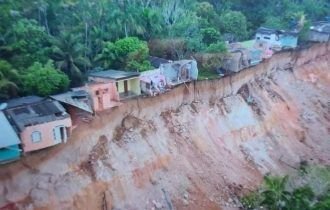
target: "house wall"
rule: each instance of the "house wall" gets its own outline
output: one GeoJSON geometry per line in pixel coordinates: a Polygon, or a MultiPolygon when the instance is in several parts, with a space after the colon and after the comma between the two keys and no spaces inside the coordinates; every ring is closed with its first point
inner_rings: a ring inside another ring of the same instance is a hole
{"type": "Polygon", "coordinates": [[[139,95],[141,94],[141,91],[139,78],[134,78],[136,79],[129,80],[130,88],[131,88],[130,90],[136,94],[139,95]]]}
{"type": "Polygon", "coordinates": [[[280,37],[281,45],[282,47],[293,48],[297,47],[298,38],[293,36],[287,35],[283,36],[280,37]]]}
{"type": "Polygon", "coordinates": [[[197,80],[198,78],[198,71],[197,60],[196,62],[195,60],[191,62],[191,66],[192,68],[190,70],[190,75],[192,80],[197,80]]]}
{"type": "Polygon", "coordinates": [[[309,38],[307,38],[311,41],[320,42],[325,42],[330,41],[330,34],[322,33],[315,31],[310,31],[309,34],[309,38]]]}
{"type": "Polygon", "coordinates": [[[163,65],[165,66],[161,66],[160,68],[162,71],[166,79],[166,83],[169,84],[177,82],[178,78],[178,74],[176,70],[170,67],[172,66],[169,65],[163,65]]]}
{"type": "Polygon", "coordinates": [[[118,94],[115,82],[109,81],[109,80],[105,82],[104,82],[89,84],[88,83],[87,89],[92,98],[94,111],[99,112],[119,105],[119,94],[118,94]]]}
{"type": "Polygon", "coordinates": [[[6,148],[1,148],[0,151],[0,164],[8,163],[9,162],[19,159],[21,153],[18,145],[14,145],[6,148]]]}
{"type": "MultiPolygon", "coordinates": [[[[125,80],[121,80],[123,81],[117,81],[117,89],[118,93],[122,93],[125,92],[124,83],[125,80]]],[[[128,85],[128,90],[129,88],[129,83],[128,85]]]]}
{"type": "Polygon", "coordinates": [[[160,66],[160,73],[164,75],[166,79],[166,83],[172,85],[170,84],[174,85],[183,83],[184,81],[179,80],[179,79],[181,72],[181,71],[184,66],[185,65],[190,65],[189,69],[188,67],[189,74],[188,72],[190,80],[197,80],[198,76],[198,72],[197,63],[195,60],[190,60],[192,61],[188,63],[180,66],[180,68],[179,72],[174,68],[172,63],[168,64],[164,64],[160,66]]]}
{"type": "Polygon", "coordinates": [[[251,65],[256,65],[262,61],[262,50],[258,49],[251,49],[250,52],[251,65]]]}
{"type": "Polygon", "coordinates": [[[269,35],[258,33],[256,35],[256,39],[257,43],[259,41],[263,41],[268,43],[273,46],[274,45],[278,46],[281,45],[281,41],[280,43],[279,38],[276,34],[273,34],[269,35]],[[271,38],[269,39],[265,38],[267,37],[271,38]]]}
{"type": "Polygon", "coordinates": [[[20,134],[20,136],[22,143],[22,147],[24,152],[29,152],[46,148],[58,144],[55,140],[53,130],[55,127],[62,126],[66,127],[67,132],[67,136],[69,136],[71,131],[72,123],[70,117],[64,119],[50,122],[37,125],[33,126],[26,127],[20,134]],[[41,141],[36,143],[32,142],[32,133],[34,132],[37,131],[41,133],[41,141]]]}
{"type": "Polygon", "coordinates": [[[128,91],[131,91],[138,95],[142,94],[141,93],[140,82],[139,78],[132,78],[134,79],[123,80],[117,81],[118,91],[120,93],[126,92],[125,91],[124,82],[127,81],[127,85],[128,91]]]}

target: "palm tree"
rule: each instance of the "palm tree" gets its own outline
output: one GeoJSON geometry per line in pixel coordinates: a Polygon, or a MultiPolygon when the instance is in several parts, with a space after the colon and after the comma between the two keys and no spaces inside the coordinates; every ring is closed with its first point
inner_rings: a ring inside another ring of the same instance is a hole
{"type": "Polygon", "coordinates": [[[120,29],[122,34],[125,35],[126,38],[130,36],[137,35],[141,35],[146,31],[142,23],[141,25],[141,14],[140,12],[141,8],[133,2],[122,1],[118,1],[112,5],[113,9],[109,17],[112,22],[113,31],[118,31],[118,29],[120,29]]]}
{"type": "Polygon", "coordinates": [[[305,209],[303,210],[308,210],[312,209],[311,206],[312,202],[314,198],[314,194],[311,188],[307,186],[303,187],[302,187],[295,189],[292,193],[292,195],[287,207],[287,209],[294,210],[300,210],[305,209]]]}
{"type": "Polygon", "coordinates": [[[290,198],[290,192],[286,191],[286,185],[288,180],[288,176],[283,177],[277,177],[265,176],[264,181],[265,189],[260,193],[263,197],[261,204],[267,207],[267,209],[272,210],[281,210],[286,209],[286,207],[290,198]]]}
{"type": "Polygon", "coordinates": [[[75,35],[71,33],[61,33],[58,38],[53,40],[54,46],[52,50],[52,57],[55,62],[56,66],[68,75],[71,81],[71,86],[76,86],[81,84],[83,80],[83,76],[82,71],[86,71],[89,66],[90,68],[90,62],[88,58],[84,57],[85,50],[84,45],[80,43],[81,39],[80,35],[75,35]]]}

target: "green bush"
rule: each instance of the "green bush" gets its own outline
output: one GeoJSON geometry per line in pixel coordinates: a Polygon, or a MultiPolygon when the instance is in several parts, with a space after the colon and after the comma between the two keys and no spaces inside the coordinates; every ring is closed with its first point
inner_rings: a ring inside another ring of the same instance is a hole
{"type": "Polygon", "coordinates": [[[22,80],[25,91],[29,94],[34,94],[42,96],[46,96],[64,91],[68,88],[69,84],[69,80],[67,76],[62,72],[54,68],[53,61],[49,61],[44,65],[36,61],[33,65],[28,68],[26,73],[22,76],[22,80]]]}
{"type": "Polygon", "coordinates": [[[208,53],[223,53],[227,52],[227,48],[225,43],[223,42],[219,42],[211,44],[206,48],[205,52],[206,51],[208,53]]]}
{"type": "Polygon", "coordinates": [[[96,60],[100,61],[103,68],[113,68],[129,70],[136,70],[143,71],[152,69],[150,62],[148,61],[149,53],[149,49],[147,43],[135,37],[128,37],[121,39],[117,40],[115,43],[107,42],[104,44],[104,48],[101,54],[98,55],[96,60]]]}

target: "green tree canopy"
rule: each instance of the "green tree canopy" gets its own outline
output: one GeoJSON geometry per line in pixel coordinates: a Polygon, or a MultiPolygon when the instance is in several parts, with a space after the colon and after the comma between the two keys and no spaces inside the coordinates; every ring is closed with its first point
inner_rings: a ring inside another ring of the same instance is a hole
{"type": "Polygon", "coordinates": [[[56,69],[55,68],[52,62],[53,61],[49,61],[44,65],[36,61],[32,66],[29,67],[24,75],[22,75],[22,79],[23,85],[25,89],[28,94],[36,94],[42,96],[46,96],[58,93],[67,89],[69,84],[69,80],[67,76],[62,72],[56,69]]]}
{"type": "Polygon", "coordinates": [[[18,86],[20,81],[18,72],[11,66],[11,64],[4,60],[0,60],[0,99],[7,99],[15,96],[18,94],[19,88],[18,86]]]}
{"type": "Polygon", "coordinates": [[[149,50],[148,46],[146,42],[142,41],[135,37],[126,37],[128,38],[119,39],[114,43],[110,42],[106,42],[102,53],[98,56],[97,60],[100,61],[103,68],[109,68],[111,65],[119,69],[133,70],[137,70],[141,71],[150,70],[151,68],[150,62],[148,60],[149,54],[149,50]]]}
{"type": "Polygon", "coordinates": [[[236,11],[229,11],[221,15],[221,26],[222,32],[223,34],[227,34],[231,36],[233,40],[242,40],[246,39],[248,35],[247,26],[247,22],[246,18],[243,13],[236,11]]]}

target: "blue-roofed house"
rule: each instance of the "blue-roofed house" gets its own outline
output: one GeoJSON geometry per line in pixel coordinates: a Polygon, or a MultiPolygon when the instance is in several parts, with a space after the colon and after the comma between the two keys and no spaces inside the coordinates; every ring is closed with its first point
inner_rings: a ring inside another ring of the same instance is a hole
{"type": "Polygon", "coordinates": [[[21,151],[19,146],[21,142],[16,133],[13,127],[12,127],[2,111],[0,111],[0,160],[0,164],[2,164],[14,161],[20,158],[21,151]]]}

